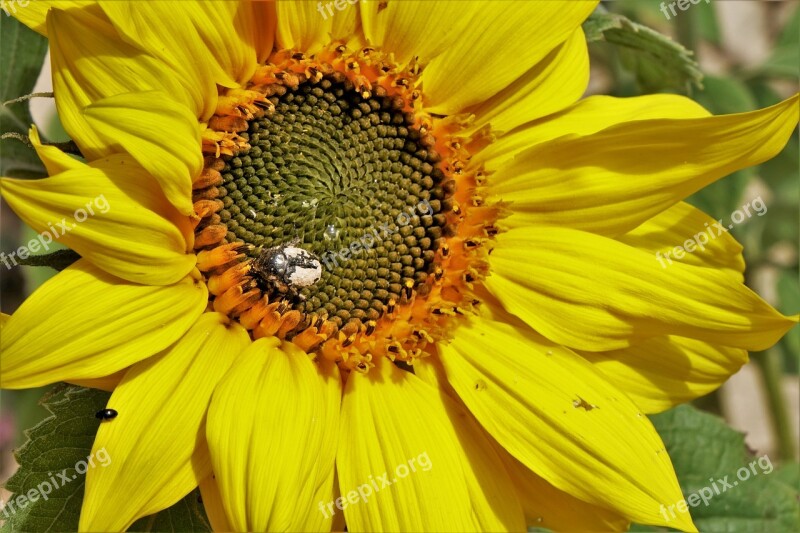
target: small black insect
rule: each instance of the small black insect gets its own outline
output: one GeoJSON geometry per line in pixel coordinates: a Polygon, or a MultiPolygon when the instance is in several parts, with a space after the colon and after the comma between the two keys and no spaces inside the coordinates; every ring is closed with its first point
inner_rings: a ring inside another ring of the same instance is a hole
{"type": "Polygon", "coordinates": [[[110,420],[114,418],[118,415],[117,411],[113,409],[102,409],[95,414],[96,418],[103,420],[110,420]]]}
{"type": "Polygon", "coordinates": [[[251,270],[276,291],[282,294],[291,294],[299,297],[297,290],[315,284],[321,278],[322,270],[320,260],[310,252],[296,246],[299,242],[295,240],[287,245],[281,245],[262,250],[258,257],[253,262],[251,270]]]}

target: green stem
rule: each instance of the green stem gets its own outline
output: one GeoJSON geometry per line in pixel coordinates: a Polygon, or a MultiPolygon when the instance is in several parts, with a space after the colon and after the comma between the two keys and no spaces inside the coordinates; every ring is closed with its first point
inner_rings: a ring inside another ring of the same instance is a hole
{"type": "Polygon", "coordinates": [[[769,408],[774,424],[780,458],[785,461],[795,460],[797,452],[791,425],[789,419],[789,414],[783,397],[782,388],[783,366],[781,350],[778,345],[754,357],[754,361],[760,366],[765,384],[769,408]]]}

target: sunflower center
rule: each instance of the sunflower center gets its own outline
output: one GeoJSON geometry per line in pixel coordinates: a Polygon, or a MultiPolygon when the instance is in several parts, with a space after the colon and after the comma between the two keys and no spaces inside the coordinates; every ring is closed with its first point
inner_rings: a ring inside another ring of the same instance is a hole
{"type": "Polygon", "coordinates": [[[420,69],[412,63],[400,69],[390,58],[369,48],[352,51],[341,45],[331,45],[313,57],[289,50],[275,51],[267,64],[258,69],[246,88],[225,89],[202,137],[206,168],[193,184],[195,240],[199,270],[205,275],[213,309],[237,319],[255,338],[274,336],[293,342],[308,353],[335,361],[346,370],[368,371],[373,357],[382,356],[410,363],[428,353],[430,344],[448,336],[456,321],[478,303],[472,288],[488,271],[485,242],[493,236],[499,208],[484,205],[480,192],[481,172],[466,170],[470,143],[484,141],[457,137],[462,119],[425,115],[420,94],[414,87],[420,69]]]}
{"type": "Polygon", "coordinates": [[[435,253],[448,222],[441,209],[448,195],[443,185],[444,173],[435,166],[441,158],[433,149],[433,139],[422,136],[399,96],[371,95],[364,99],[343,76],[333,74],[317,82],[307,81],[270,99],[274,109],[265,116],[248,121],[248,131],[240,134],[251,148],[227,161],[222,171],[223,183],[219,189],[224,207],[218,214],[227,228],[226,240],[250,244],[250,258],[280,256],[277,267],[259,264],[255,278],[260,289],[272,299],[285,299],[288,305],[306,315],[322,314],[341,328],[352,320],[363,322],[379,319],[391,301],[404,302],[411,288],[423,287],[432,270],[435,253]],[[319,280],[301,279],[296,284],[286,275],[285,262],[292,260],[291,250],[309,251],[319,265],[319,280]]]}

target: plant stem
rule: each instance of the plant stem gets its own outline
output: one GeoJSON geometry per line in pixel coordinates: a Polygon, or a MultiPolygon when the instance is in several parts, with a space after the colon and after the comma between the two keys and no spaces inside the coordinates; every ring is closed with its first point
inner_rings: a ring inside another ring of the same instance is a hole
{"type": "Polygon", "coordinates": [[[783,363],[781,350],[777,345],[772,348],[759,354],[753,359],[761,368],[765,385],[769,410],[772,416],[780,458],[785,461],[796,461],[798,452],[789,419],[789,415],[782,392],[783,363]]]}

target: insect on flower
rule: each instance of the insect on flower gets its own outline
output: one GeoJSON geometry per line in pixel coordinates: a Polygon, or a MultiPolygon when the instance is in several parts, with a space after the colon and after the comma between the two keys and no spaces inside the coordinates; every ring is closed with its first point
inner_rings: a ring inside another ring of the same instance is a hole
{"type": "Polygon", "coordinates": [[[118,414],[117,410],[111,409],[102,409],[95,414],[96,418],[103,420],[110,420],[116,418],[118,414]]]}
{"type": "Polygon", "coordinates": [[[262,280],[268,284],[276,291],[282,294],[290,294],[302,298],[297,291],[301,288],[312,286],[320,279],[322,272],[321,264],[318,258],[310,252],[297,246],[300,239],[296,239],[285,245],[280,245],[262,250],[258,257],[253,262],[253,272],[262,280]]]}

